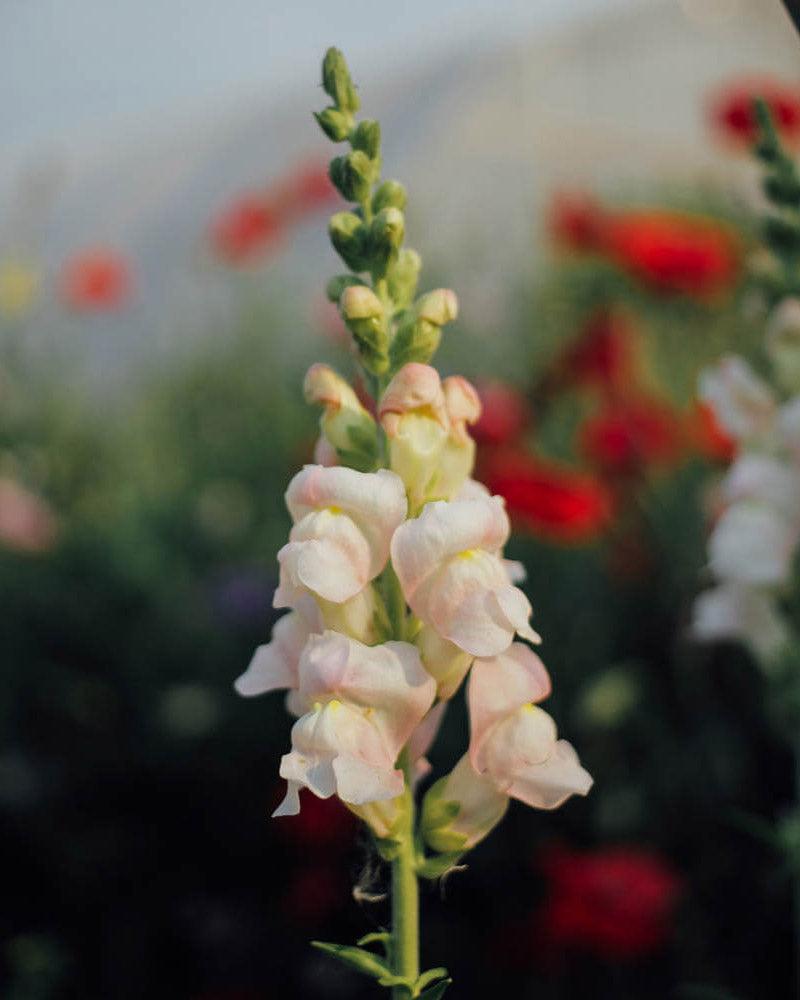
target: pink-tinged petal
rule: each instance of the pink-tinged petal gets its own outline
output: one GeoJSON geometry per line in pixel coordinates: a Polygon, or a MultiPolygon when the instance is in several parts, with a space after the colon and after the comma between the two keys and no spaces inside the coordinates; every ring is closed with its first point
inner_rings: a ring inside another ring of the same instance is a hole
{"type": "Polygon", "coordinates": [[[321,636],[313,636],[306,645],[299,664],[300,692],[308,702],[336,699],[366,709],[371,723],[381,735],[388,755],[395,759],[432,704],[436,693],[435,682],[423,668],[417,649],[409,643],[391,642],[371,647],[334,632],[326,632],[321,636]]]}
{"type": "Polygon", "coordinates": [[[485,485],[474,479],[468,478],[463,484],[454,498],[454,500],[482,500],[490,498],[491,494],[485,485]]]}
{"type": "Polygon", "coordinates": [[[287,490],[286,502],[296,527],[309,513],[325,511],[349,518],[366,540],[370,553],[369,580],[382,572],[388,558],[391,538],[397,526],[404,521],[407,511],[407,501],[402,480],[392,472],[384,469],[374,473],[364,473],[345,467],[306,466],[294,477],[287,490]]]}
{"type": "Polygon", "coordinates": [[[468,700],[471,736],[469,753],[473,765],[478,772],[485,770],[481,753],[481,748],[494,727],[524,705],[540,701],[549,696],[551,688],[549,675],[540,658],[526,646],[520,643],[513,643],[506,652],[490,658],[476,659],[470,677],[468,689],[468,700]]]}
{"type": "Polygon", "coordinates": [[[728,433],[740,440],[752,440],[768,432],[773,424],[776,412],[776,405],[773,393],[769,386],[757,376],[746,362],[738,356],[727,356],[721,360],[717,366],[702,373],[699,379],[698,394],[703,401],[710,405],[719,424],[728,433]]]}
{"type": "Polygon", "coordinates": [[[280,775],[288,781],[307,787],[321,799],[334,794],[357,805],[369,801],[397,797],[405,787],[402,772],[394,768],[394,757],[387,752],[379,731],[358,708],[334,700],[324,705],[318,705],[296,722],[292,729],[292,750],[281,759],[280,775]]]}
{"type": "Polygon", "coordinates": [[[290,534],[290,541],[277,553],[281,569],[279,587],[275,597],[275,606],[292,606],[298,592],[306,589],[326,600],[339,604],[353,597],[364,588],[371,578],[371,555],[369,546],[364,536],[346,515],[323,510],[309,513],[294,526],[290,534]]]}
{"type": "Polygon", "coordinates": [[[478,755],[481,773],[489,774],[501,790],[507,791],[518,774],[535,765],[540,765],[550,757],[556,744],[557,734],[555,723],[547,713],[534,705],[528,704],[519,707],[494,726],[483,742],[478,755]]]}
{"type": "Polygon", "coordinates": [[[580,764],[577,754],[569,742],[560,739],[556,744],[552,755],[543,763],[531,766],[516,777],[509,789],[509,795],[535,808],[551,810],[558,807],[573,794],[587,795],[593,784],[593,779],[580,764]]]}
{"type": "Polygon", "coordinates": [[[793,555],[798,539],[798,529],[766,504],[741,502],[728,508],[718,522],[709,540],[709,567],[715,578],[754,585],[778,585],[784,582],[790,574],[793,555]]]}
{"type": "Polygon", "coordinates": [[[778,611],[775,598],[768,592],[746,585],[730,582],[721,584],[700,594],[694,604],[691,631],[694,637],[700,641],[739,640],[749,645],[759,659],[769,661],[779,652],[788,639],[788,630],[778,611]]]}
{"type": "Polygon", "coordinates": [[[458,814],[449,826],[449,830],[466,837],[465,850],[470,848],[485,837],[495,825],[500,822],[508,808],[509,797],[499,790],[494,782],[477,774],[473,768],[466,754],[459,761],[446,780],[441,795],[444,801],[456,801],[461,805],[458,814]]]}
{"type": "Polygon", "coordinates": [[[326,467],[334,467],[339,465],[339,456],[335,448],[322,433],[318,438],[314,448],[313,455],[315,464],[326,467]]]}
{"type": "Polygon", "coordinates": [[[235,690],[241,695],[248,697],[283,688],[292,689],[298,686],[297,672],[299,659],[310,633],[306,621],[298,614],[293,612],[280,619],[274,627],[271,642],[258,647],[247,669],[234,683],[235,690]]]}
{"type": "Polygon", "coordinates": [[[412,762],[417,762],[427,754],[434,742],[442,722],[447,706],[446,702],[440,702],[429,711],[423,720],[419,723],[410,736],[407,744],[409,757],[412,762]]]}
{"type": "Polygon", "coordinates": [[[392,560],[407,602],[420,619],[466,652],[479,656],[492,656],[508,647],[517,631],[534,641],[539,639],[527,623],[531,608],[523,594],[510,585],[499,551],[508,536],[509,526],[501,498],[429,503],[420,516],[398,527],[392,542],[392,560]]]}
{"type": "Polygon", "coordinates": [[[436,681],[438,697],[444,701],[452,697],[455,693],[469,670],[474,658],[472,654],[464,652],[461,648],[443,638],[435,629],[428,625],[423,625],[415,641],[420,653],[424,667],[436,681]]]}
{"type": "Polygon", "coordinates": [[[444,429],[448,428],[445,398],[439,374],[434,367],[418,363],[408,363],[396,373],[388,385],[381,399],[378,412],[379,418],[388,436],[392,439],[398,431],[402,416],[413,411],[424,411],[444,429]]]}
{"type": "Polygon", "coordinates": [[[442,384],[447,414],[451,424],[453,436],[463,444],[471,440],[466,425],[476,423],[480,417],[482,409],[481,400],[475,387],[466,379],[461,376],[449,376],[442,384]]]}

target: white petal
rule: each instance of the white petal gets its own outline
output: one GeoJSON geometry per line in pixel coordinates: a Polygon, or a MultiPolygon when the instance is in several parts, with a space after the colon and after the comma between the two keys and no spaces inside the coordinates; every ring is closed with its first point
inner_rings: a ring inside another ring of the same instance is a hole
{"type": "Polygon", "coordinates": [[[242,696],[253,696],[277,689],[297,687],[297,669],[300,655],[309,635],[309,629],[304,619],[299,614],[293,612],[281,618],[274,627],[271,642],[257,648],[246,671],[234,683],[235,690],[242,696]]]}
{"type": "Polygon", "coordinates": [[[593,779],[581,765],[574,749],[566,740],[559,740],[556,745],[553,754],[542,764],[532,765],[516,777],[509,790],[512,796],[535,808],[548,809],[555,809],[573,794],[586,795],[592,787],[593,779]]]}
{"type": "Polygon", "coordinates": [[[730,507],[719,520],[709,540],[709,567],[716,578],[723,580],[734,580],[749,584],[777,585],[786,580],[790,572],[792,556],[797,540],[797,528],[765,504],[738,503],[730,507]]]}

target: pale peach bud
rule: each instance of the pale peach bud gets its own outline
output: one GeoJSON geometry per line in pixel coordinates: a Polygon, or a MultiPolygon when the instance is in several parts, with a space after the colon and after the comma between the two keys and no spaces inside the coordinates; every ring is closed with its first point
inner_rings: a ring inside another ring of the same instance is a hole
{"type": "Polygon", "coordinates": [[[418,509],[430,496],[431,489],[440,473],[440,464],[450,430],[442,385],[437,371],[429,366],[414,362],[403,366],[390,382],[379,404],[379,418],[389,440],[390,467],[403,480],[412,510],[418,509]]]}
{"type": "Polygon", "coordinates": [[[444,380],[443,387],[446,408],[450,426],[450,432],[439,462],[438,472],[433,489],[436,499],[454,499],[473,471],[475,458],[475,444],[467,429],[467,424],[475,423],[481,415],[481,403],[477,392],[467,380],[459,376],[452,376],[444,380]]]}
{"type": "Polygon", "coordinates": [[[349,320],[369,319],[383,315],[383,308],[380,301],[373,291],[364,285],[351,285],[344,288],[340,300],[340,310],[343,317],[349,320]]]}
{"type": "MultiPolygon", "coordinates": [[[[377,431],[374,419],[361,404],[352,387],[331,368],[323,364],[313,364],[307,373],[304,382],[304,391],[307,402],[322,405],[324,409],[320,424],[324,436],[334,449],[350,453],[368,451],[363,457],[365,466],[373,465],[377,458],[377,431]]],[[[327,462],[319,464],[334,464],[327,462]]]]}
{"type": "Polygon", "coordinates": [[[437,326],[442,326],[456,319],[458,315],[458,302],[456,294],[451,289],[435,289],[421,296],[416,303],[416,313],[418,318],[423,319],[437,326]]]}

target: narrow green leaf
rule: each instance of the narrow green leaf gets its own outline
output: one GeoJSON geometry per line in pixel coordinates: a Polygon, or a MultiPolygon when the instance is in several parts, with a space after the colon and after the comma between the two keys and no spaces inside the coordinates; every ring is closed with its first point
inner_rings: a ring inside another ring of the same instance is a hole
{"type": "Polygon", "coordinates": [[[427,879],[434,880],[441,877],[458,863],[463,856],[464,850],[448,852],[425,858],[419,860],[417,866],[417,872],[419,876],[427,879]]]}
{"type": "Polygon", "coordinates": [[[417,1000],[441,1000],[447,988],[452,982],[452,978],[447,978],[426,990],[418,995],[417,1000]]]}
{"type": "Polygon", "coordinates": [[[446,968],[441,967],[427,970],[419,976],[414,985],[416,995],[436,979],[442,979],[448,977],[448,972],[446,968]]]}
{"type": "Polygon", "coordinates": [[[387,931],[382,931],[380,932],[372,932],[365,935],[357,941],[357,946],[363,946],[370,943],[379,942],[385,945],[387,942],[391,942],[391,933],[387,931]]]}
{"type": "Polygon", "coordinates": [[[374,953],[358,947],[317,941],[311,941],[312,946],[330,955],[346,965],[364,974],[372,977],[382,982],[385,978],[393,975],[386,962],[374,953]]]}

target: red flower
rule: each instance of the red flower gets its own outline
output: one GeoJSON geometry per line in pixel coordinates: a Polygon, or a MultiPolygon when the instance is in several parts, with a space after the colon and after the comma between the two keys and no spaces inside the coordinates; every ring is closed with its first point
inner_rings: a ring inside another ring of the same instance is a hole
{"type": "Polygon", "coordinates": [[[471,428],[472,437],[480,444],[497,446],[509,443],[519,437],[529,426],[530,416],[526,399],[518,390],[508,383],[495,379],[490,379],[476,384],[482,407],[480,419],[471,428]]]}
{"type": "Polygon", "coordinates": [[[699,454],[715,462],[726,464],[732,462],[736,454],[737,443],[719,424],[712,408],[706,403],[700,400],[696,400],[689,415],[687,422],[688,437],[699,454]]]}
{"type": "Polygon", "coordinates": [[[650,954],[668,943],[673,930],[672,921],[682,882],[680,876],[659,857],[643,849],[631,847],[610,847],[583,853],[564,848],[550,849],[542,860],[549,890],[539,919],[541,931],[551,946],[558,948],[578,947],[610,959],[633,959],[650,954]]]}
{"type": "Polygon", "coordinates": [[[753,107],[756,98],[762,98],[766,103],[783,142],[789,145],[797,145],[800,140],[800,86],[788,84],[775,79],[752,77],[729,83],[715,93],[709,102],[709,116],[713,127],[720,137],[740,146],[750,146],[758,139],[758,129],[753,107]]]}
{"type": "Polygon", "coordinates": [[[228,206],[211,225],[211,236],[214,247],[223,259],[232,264],[247,264],[253,262],[281,241],[284,229],[282,217],[264,194],[256,192],[242,195],[228,206]]]}
{"type": "Polygon", "coordinates": [[[75,255],[66,262],[61,276],[61,291],[66,304],[77,311],[110,311],[124,304],[131,292],[132,281],[130,264],[113,248],[95,247],[75,255]]]}
{"type": "Polygon", "coordinates": [[[491,492],[505,497],[509,514],[515,524],[549,540],[562,543],[587,543],[599,537],[612,517],[612,499],[606,487],[592,475],[551,463],[544,463],[520,451],[502,451],[485,456],[482,462],[482,477],[491,492]]]}
{"type": "Polygon", "coordinates": [[[555,194],[550,207],[547,228],[553,240],[567,248],[579,251],[591,251],[601,249],[603,245],[607,214],[593,197],[589,193],[578,191],[563,191],[555,194]]]}
{"type": "Polygon", "coordinates": [[[627,474],[653,464],[669,464],[677,460],[683,450],[683,436],[680,422],[675,412],[666,404],[647,398],[615,401],[585,420],[579,430],[578,449],[591,464],[612,473],[627,474]]]}
{"type": "Polygon", "coordinates": [[[570,384],[588,385],[614,391],[626,389],[635,379],[639,361],[634,329],[621,312],[603,308],[591,316],[576,339],[570,344],[556,363],[556,369],[563,380],[570,384]]]}
{"type": "Polygon", "coordinates": [[[741,246],[735,233],[725,224],[708,218],[659,209],[638,209],[619,213],[612,217],[606,229],[605,248],[608,255],[617,265],[659,292],[685,295],[701,300],[715,299],[730,289],[737,279],[741,264],[741,246]]]}

